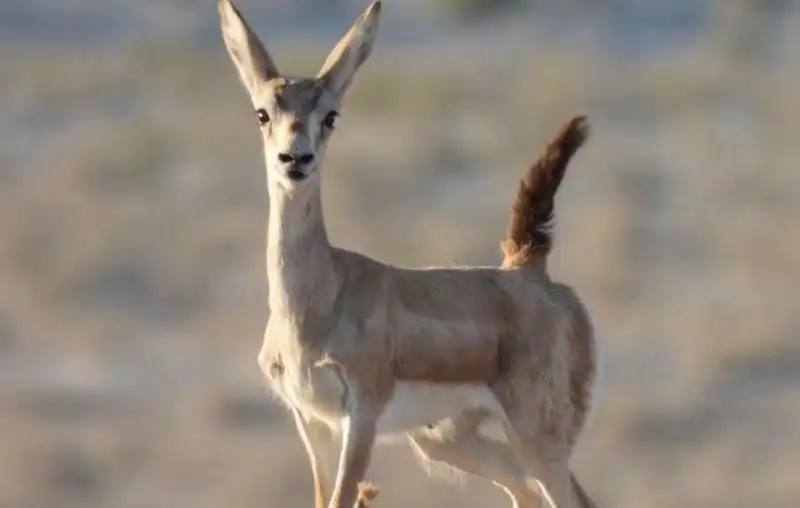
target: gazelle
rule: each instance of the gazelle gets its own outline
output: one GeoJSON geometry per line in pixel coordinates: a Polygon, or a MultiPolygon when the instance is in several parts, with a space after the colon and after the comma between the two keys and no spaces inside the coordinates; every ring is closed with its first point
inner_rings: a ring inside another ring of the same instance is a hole
{"type": "Polygon", "coordinates": [[[272,390],[290,408],[313,470],[316,508],[349,508],[356,504],[377,434],[406,435],[420,456],[490,480],[506,490],[516,506],[538,506],[540,495],[559,508],[594,506],[569,470],[568,461],[589,410],[595,367],[594,341],[590,320],[580,300],[568,286],[551,281],[546,268],[555,195],[570,159],[586,139],[588,126],[583,116],[568,122],[523,179],[514,204],[501,267],[400,269],[329,244],[321,206],[321,164],[344,94],[373,47],[381,6],[376,0],[341,39],[315,78],[282,77],[267,51],[230,0],[218,0],[224,43],[250,96],[261,129],[269,194],[267,254],[270,314],[258,362],[272,390]],[[328,490],[331,474],[322,465],[332,455],[335,434],[343,435],[332,493],[328,490]],[[490,425],[503,430],[501,440],[484,435],[490,425]]]}

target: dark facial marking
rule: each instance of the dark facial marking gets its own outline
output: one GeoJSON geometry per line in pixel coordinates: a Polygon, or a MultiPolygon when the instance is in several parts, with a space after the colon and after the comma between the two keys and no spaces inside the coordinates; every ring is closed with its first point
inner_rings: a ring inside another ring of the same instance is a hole
{"type": "Polygon", "coordinates": [[[285,78],[275,89],[275,98],[277,106],[281,109],[285,110],[290,109],[289,104],[286,98],[292,95],[297,95],[310,94],[309,100],[304,101],[303,108],[306,113],[311,111],[317,107],[323,91],[316,81],[308,79],[299,79],[285,78]]]}
{"type": "Polygon", "coordinates": [[[323,92],[322,88],[315,85],[314,88],[314,94],[311,101],[311,108],[314,109],[318,106],[320,100],[323,92]]]}

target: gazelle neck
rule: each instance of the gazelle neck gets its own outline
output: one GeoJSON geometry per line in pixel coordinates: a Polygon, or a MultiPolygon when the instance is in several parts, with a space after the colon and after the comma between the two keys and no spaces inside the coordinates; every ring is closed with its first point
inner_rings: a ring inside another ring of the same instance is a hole
{"type": "Polygon", "coordinates": [[[287,312],[291,314],[302,314],[311,310],[321,310],[335,298],[338,281],[333,249],[329,243],[322,213],[320,175],[314,175],[308,181],[289,189],[268,175],[270,211],[268,223],[267,246],[267,266],[270,308],[272,312],[287,312]]]}

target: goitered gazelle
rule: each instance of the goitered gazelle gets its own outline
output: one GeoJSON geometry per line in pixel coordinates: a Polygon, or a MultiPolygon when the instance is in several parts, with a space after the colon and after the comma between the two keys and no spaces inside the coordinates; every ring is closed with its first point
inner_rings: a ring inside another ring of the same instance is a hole
{"type": "Polygon", "coordinates": [[[372,52],[381,8],[379,0],[371,4],[334,48],[315,78],[294,78],[281,75],[269,54],[230,0],[218,0],[224,42],[252,102],[263,142],[269,197],[267,255],[270,313],[258,362],[272,390],[290,408],[313,470],[316,507],[342,508],[355,506],[377,435],[407,436],[419,456],[492,481],[509,493],[515,506],[538,506],[541,498],[560,508],[593,506],[567,464],[589,409],[595,374],[595,348],[590,317],[571,287],[550,280],[547,269],[555,195],[570,160],[588,135],[587,121],[580,115],[565,125],[524,177],[514,201],[501,266],[405,269],[383,264],[363,255],[330,245],[321,207],[321,163],[344,96],[356,72],[372,52]],[[326,471],[337,434],[342,438],[332,492],[329,484],[333,471],[326,471]]]}

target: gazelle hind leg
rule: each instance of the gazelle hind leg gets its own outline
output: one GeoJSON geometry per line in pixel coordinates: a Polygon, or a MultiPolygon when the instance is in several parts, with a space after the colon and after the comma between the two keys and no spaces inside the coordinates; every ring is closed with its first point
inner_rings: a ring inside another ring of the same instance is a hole
{"type": "Polygon", "coordinates": [[[504,425],[505,434],[512,448],[525,469],[527,485],[536,486],[541,498],[546,501],[550,508],[573,508],[573,478],[568,465],[569,453],[569,447],[549,442],[545,436],[536,436],[535,432],[526,436],[525,429],[521,429],[523,436],[511,423],[504,425]]]}
{"type": "Polygon", "coordinates": [[[479,436],[471,437],[458,442],[446,441],[442,442],[435,439],[417,436],[411,438],[412,445],[417,453],[426,460],[445,464],[461,472],[485,478],[491,481],[506,492],[512,500],[512,507],[517,508],[538,507],[538,501],[534,492],[527,488],[523,477],[515,471],[518,467],[511,451],[506,445],[488,440],[479,436]]]}
{"type": "Polygon", "coordinates": [[[413,448],[422,459],[445,464],[459,471],[488,479],[504,490],[510,496],[514,508],[534,508],[539,506],[536,494],[526,487],[524,473],[512,449],[505,443],[491,439],[485,438],[478,433],[478,428],[488,415],[484,410],[466,411],[445,426],[429,433],[417,433],[409,436],[413,448]]]}

